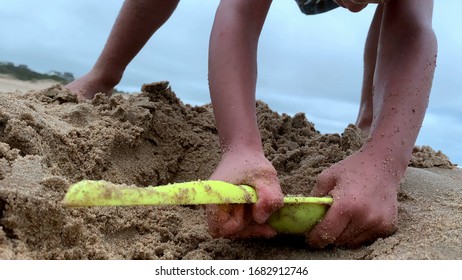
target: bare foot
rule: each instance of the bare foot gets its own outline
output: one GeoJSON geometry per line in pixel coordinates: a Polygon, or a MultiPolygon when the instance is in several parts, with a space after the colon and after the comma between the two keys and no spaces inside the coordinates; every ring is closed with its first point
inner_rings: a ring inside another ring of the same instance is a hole
{"type": "Polygon", "coordinates": [[[97,77],[90,72],[78,79],[66,85],[66,88],[77,95],[78,100],[92,100],[97,93],[103,93],[108,96],[111,96],[116,83],[106,82],[102,79],[97,77]]]}

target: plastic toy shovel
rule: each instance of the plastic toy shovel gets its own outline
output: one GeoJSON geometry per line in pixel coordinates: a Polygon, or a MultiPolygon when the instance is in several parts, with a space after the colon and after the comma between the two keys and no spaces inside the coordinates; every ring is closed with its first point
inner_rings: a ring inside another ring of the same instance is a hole
{"type": "MultiPolygon", "coordinates": [[[[69,207],[114,206],[144,206],[167,205],[193,205],[216,204],[248,204],[257,202],[257,196],[255,190],[251,187],[243,185],[235,185],[220,181],[199,181],[171,184],[163,186],[141,188],[132,186],[119,185],[104,181],[93,181],[86,180],[71,185],[63,201],[64,206],[69,207]]],[[[289,196],[284,198],[284,205],[268,219],[268,224],[281,233],[300,234],[308,232],[324,215],[332,201],[331,197],[295,197],[289,196]]]]}

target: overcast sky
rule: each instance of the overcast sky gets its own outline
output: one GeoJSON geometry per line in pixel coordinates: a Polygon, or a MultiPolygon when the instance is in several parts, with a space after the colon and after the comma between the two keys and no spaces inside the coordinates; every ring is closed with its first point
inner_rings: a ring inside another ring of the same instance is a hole
{"type": "MultiPolygon", "coordinates": [[[[362,78],[362,54],[366,35],[375,7],[371,5],[360,13],[355,14],[340,8],[321,15],[305,16],[299,10],[294,0],[274,0],[261,37],[259,47],[259,78],[257,88],[257,98],[266,102],[274,110],[292,115],[303,111],[322,133],[341,133],[346,126],[356,121],[362,78]]],[[[35,71],[44,72],[52,70],[71,72],[77,77],[86,73],[95,61],[103,46],[123,1],[119,0],[104,1],[84,0],[53,0],[0,0],[0,60],[27,65],[35,71]]],[[[218,0],[182,0],[171,18],[153,37],[128,67],[118,89],[133,92],[139,91],[142,84],[162,80],[169,80],[173,89],[184,103],[199,105],[210,102],[207,79],[207,57],[209,36],[218,0]]],[[[462,152],[460,141],[462,137],[462,75],[462,36],[460,31],[462,0],[435,0],[434,26],[438,39],[439,49],[437,67],[429,106],[417,144],[430,146],[447,154],[452,161],[462,165],[462,152]]]]}

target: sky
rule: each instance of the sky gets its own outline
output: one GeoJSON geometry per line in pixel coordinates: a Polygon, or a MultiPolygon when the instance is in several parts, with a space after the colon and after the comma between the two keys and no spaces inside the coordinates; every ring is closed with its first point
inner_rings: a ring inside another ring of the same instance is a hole
{"type": "MultiPolygon", "coordinates": [[[[274,0],[260,38],[258,55],[259,71],[257,87],[257,98],[264,101],[275,111],[292,115],[302,111],[321,133],[342,133],[347,124],[355,122],[359,105],[363,69],[362,58],[366,35],[376,6],[370,5],[358,14],[339,8],[321,15],[307,16],[300,12],[294,0],[274,0]]],[[[119,0],[104,1],[82,0],[76,1],[56,0],[0,0],[0,60],[28,65],[30,69],[40,72],[56,71],[73,73],[77,78],[90,70],[102,49],[123,1],[119,0]]],[[[138,92],[143,84],[163,80],[169,80],[172,88],[185,104],[200,105],[210,102],[207,77],[207,59],[209,36],[218,0],[182,0],[168,22],[161,27],[127,68],[118,89],[131,92],[138,92]]],[[[462,1],[458,0],[435,0],[433,26],[438,39],[438,61],[428,109],[416,145],[430,145],[433,149],[443,151],[455,163],[462,165],[462,150],[459,143],[462,138],[462,74],[462,36],[460,32],[462,1]]]]}

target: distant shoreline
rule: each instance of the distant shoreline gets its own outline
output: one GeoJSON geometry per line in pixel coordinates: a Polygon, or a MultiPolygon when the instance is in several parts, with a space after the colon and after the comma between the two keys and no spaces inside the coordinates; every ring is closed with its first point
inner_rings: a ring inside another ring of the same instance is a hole
{"type": "Polygon", "coordinates": [[[60,84],[58,81],[52,80],[27,80],[29,81],[20,80],[8,74],[0,74],[0,92],[2,93],[19,91],[23,92],[31,90],[39,90],[47,88],[53,85],[60,84]]]}

